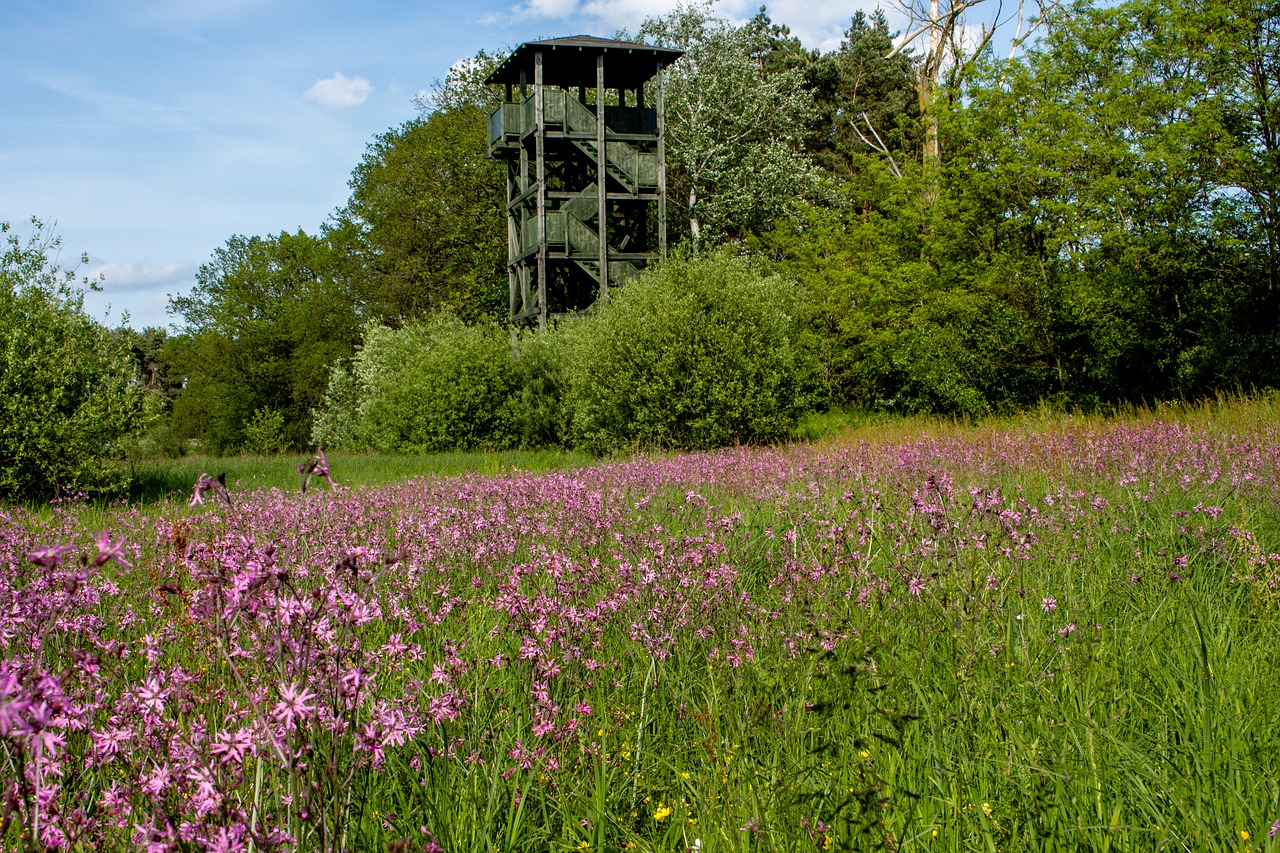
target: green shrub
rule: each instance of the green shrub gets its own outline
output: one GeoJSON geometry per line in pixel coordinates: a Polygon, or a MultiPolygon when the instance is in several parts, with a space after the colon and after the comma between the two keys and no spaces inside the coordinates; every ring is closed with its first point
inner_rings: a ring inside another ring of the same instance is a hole
{"type": "Polygon", "coordinates": [[[265,455],[283,452],[287,442],[284,433],[285,421],[284,413],[268,407],[263,407],[256,410],[253,416],[245,426],[244,450],[250,454],[265,455]]]}
{"type": "Polygon", "coordinates": [[[571,334],[569,327],[562,324],[559,329],[545,333],[527,331],[519,336],[512,363],[515,384],[507,405],[508,416],[515,438],[521,448],[559,447],[567,445],[569,438],[568,412],[566,406],[569,378],[568,363],[571,334]]]}
{"type": "Polygon", "coordinates": [[[672,260],[615,292],[596,316],[568,331],[572,341],[568,404],[572,411],[572,436],[577,447],[598,452],[636,446],[707,448],[746,442],[770,442],[788,437],[812,387],[813,361],[804,303],[798,288],[779,277],[763,275],[745,259],[722,252],[703,257],[672,260]]]}
{"type": "Polygon", "coordinates": [[[324,412],[318,414],[312,440],[326,446],[385,451],[432,451],[510,446],[514,441],[506,403],[514,384],[508,335],[495,325],[468,326],[452,316],[444,315],[397,330],[379,326],[367,329],[364,343],[348,368],[338,366],[331,374],[324,412]]]}
{"type": "Polygon", "coordinates": [[[129,350],[83,311],[83,290],[91,285],[49,261],[60,244],[36,221],[32,236],[25,242],[12,233],[8,223],[0,223],[0,233],[4,238],[0,262],[0,499],[35,499],[75,492],[98,494],[117,492],[127,483],[128,471],[115,460],[118,442],[143,424],[147,391],[137,379],[129,350]]]}

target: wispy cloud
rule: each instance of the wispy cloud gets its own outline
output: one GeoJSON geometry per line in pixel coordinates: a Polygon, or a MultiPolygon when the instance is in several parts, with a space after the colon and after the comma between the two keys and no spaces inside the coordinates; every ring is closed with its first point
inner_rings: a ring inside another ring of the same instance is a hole
{"type": "Polygon", "coordinates": [[[167,305],[171,295],[188,292],[195,283],[197,264],[191,261],[175,261],[164,263],[154,263],[146,260],[126,263],[96,263],[86,274],[92,281],[102,276],[101,290],[86,292],[84,305],[88,313],[109,326],[114,326],[126,318],[133,328],[158,327],[164,328],[181,321],[167,314],[167,305]]]}
{"type": "Polygon", "coordinates": [[[135,261],[128,263],[102,263],[91,268],[88,274],[91,279],[104,278],[104,290],[118,293],[150,290],[163,287],[186,286],[194,277],[198,266],[192,261],[174,261],[166,263],[155,263],[147,261],[135,261]]]}
{"type": "Polygon", "coordinates": [[[336,71],[332,77],[318,80],[303,94],[304,98],[330,108],[352,108],[365,103],[373,92],[373,85],[363,77],[357,76],[350,78],[336,71]]]}
{"type": "Polygon", "coordinates": [[[566,18],[578,11],[579,4],[578,0],[524,0],[526,1],[511,8],[511,17],[516,20],[541,18],[560,19],[566,18]]]}

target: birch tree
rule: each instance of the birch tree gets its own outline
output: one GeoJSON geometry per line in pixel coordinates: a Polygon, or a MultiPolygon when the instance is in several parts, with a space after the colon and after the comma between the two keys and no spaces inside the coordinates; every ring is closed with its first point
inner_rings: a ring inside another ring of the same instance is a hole
{"type": "Polygon", "coordinates": [[[923,163],[927,170],[942,158],[937,101],[947,82],[953,90],[961,84],[973,62],[992,42],[997,33],[1013,26],[1009,41],[1010,59],[1040,25],[1048,14],[1059,5],[1059,0],[1017,0],[1008,11],[1003,0],[898,0],[900,10],[907,16],[908,24],[905,34],[887,56],[891,58],[905,51],[916,51],[915,83],[920,113],[924,122],[922,154],[923,163]]]}

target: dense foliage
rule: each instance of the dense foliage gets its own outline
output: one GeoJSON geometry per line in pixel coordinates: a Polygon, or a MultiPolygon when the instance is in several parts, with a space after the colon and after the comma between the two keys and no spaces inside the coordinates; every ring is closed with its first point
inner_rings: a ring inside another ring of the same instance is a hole
{"type": "Polygon", "coordinates": [[[568,395],[574,445],[603,452],[632,446],[708,448],[737,443],[765,443],[786,438],[806,405],[811,373],[807,344],[805,306],[797,289],[776,276],[764,276],[745,260],[722,254],[668,261],[656,273],[642,277],[613,295],[597,316],[575,327],[568,395]]]}
{"type": "MultiPolygon", "coordinates": [[[[1102,410],[1128,401],[1197,397],[1280,382],[1280,5],[1239,0],[1021,3],[1022,12],[1043,11],[995,55],[998,3],[942,1],[937,16],[895,35],[881,12],[856,13],[836,50],[809,50],[764,11],[740,24],[718,17],[712,4],[695,2],[646,21],[632,37],[685,50],[665,77],[670,244],[727,265],[732,251],[804,289],[817,356],[817,386],[807,406],[982,416],[1040,404],[1102,410]]],[[[166,420],[135,446],[153,451],[301,448],[312,439],[314,410],[339,411],[322,403],[334,369],[353,358],[361,342],[426,324],[444,314],[478,326],[507,318],[502,164],[486,158],[485,115],[502,93],[482,81],[503,55],[483,52],[455,66],[418,101],[420,115],[375,137],[351,175],[349,201],[316,232],[230,238],[201,270],[196,290],[171,302],[186,328],[166,341],[144,334],[129,342],[139,366],[166,402],[166,420]]],[[[755,416],[715,430],[703,415],[649,413],[627,428],[603,427],[598,399],[583,395],[592,376],[576,372],[568,327],[541,341],[517,329],[502,417],[477,425],[431,416],[460,430],[378,439],[378,447],[610,445],[652,441],[687,446],[781,436],[795,404],[780,397],[769,429],[755,416]],[[706,433],[686,428],[691,418],[708,424],[706,433]]],[[[655,374],[635,379],[632,401],[663,398],[664,380],[655,374]]]]}
{"type": "Polygon", "coordinates": [[[845,404],[978,415],[1047,400],[1059,405],[1092,407],[1129,399],[1200,395],[1225,387],[1274,385],[1279,379],[1280,290],[1276,289],[1276,170],[1277,108],[1274,84],[1280,23],[1275,6],[1228,2],[1187,5],[1134,0],[1101,9],[1081,3],[1052,15],[1042,39],[1018,61],[977,61],[953,101],[939,105],[941,157],[937,164],[850,145],[837,204],[809,207],[751,244],[814,293],[825,338],[824,364],[832,399],[845,404]]]}
{"type": "Polygon", "coordinates": [[[112,494],[127,482],[127,471],[116,462],[118,442],[145,424],[147,396],[126,347],[83,311],[83,290],[95,285],[56,264],[58,242],[41,223],[33,221],[33,232],[26,240],[13,232],[9,223],[0,223],[0,421],[0,500],[33,499],[80,493],[112,494]]]}
{"type": "Polygon", "coordinates": [[[169,307],[186,321],[185,333],[171,342],[172,371],[186,377],[186,388],[174,401],[172,420],[178,440],[194,439],[215,452],[243,447],[249,422],[259,412],[280,416],[283,443],[294,448],[308,444],[313,409],[320,404],[332,363],[352,353],[359,334],[359,317],[350,298],[347,257],[332,240],[300,232],[266,238],[234,236],[198,271],[196,287],[187,295],[173,298],[169,307]]]}
{"type": "Polygon", "coordinates": [[[398,451],[569,444],[593,452],[611,452],[638,447],[706,448],[746,442],[770,442],[788,437],[812,390],[811,345],[801,291],[777,277],[762,274],[743,258],[722,254],[673,260],[622,288],[590,315],[545,333],[510,337],[494,325],[465,325],[447,314],[397,330],[372,325],[351,364],[335,367],[312,440],[321,446],[398,451]]]}

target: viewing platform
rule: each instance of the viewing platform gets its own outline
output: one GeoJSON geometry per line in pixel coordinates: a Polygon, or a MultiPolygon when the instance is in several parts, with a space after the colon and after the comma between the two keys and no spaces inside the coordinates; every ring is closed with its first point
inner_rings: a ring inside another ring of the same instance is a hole
{"type": "Polygon", "coordinates": [[[666,253],[664,69],[683,55],[679,50],[584,35],[521,44],[484,82],[505,87],[505,98],[488,117],[488,154],[507,165],[508,262],[511,322],[546,326],[549,317],[581,312],[606,295],[611,282],[623,281],[666,253]]]}

